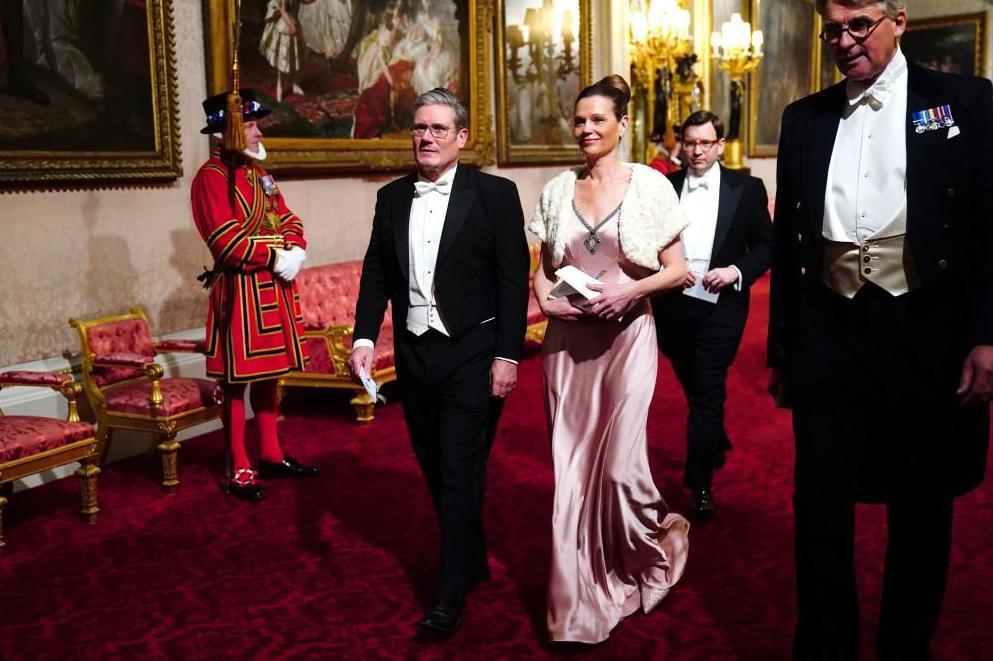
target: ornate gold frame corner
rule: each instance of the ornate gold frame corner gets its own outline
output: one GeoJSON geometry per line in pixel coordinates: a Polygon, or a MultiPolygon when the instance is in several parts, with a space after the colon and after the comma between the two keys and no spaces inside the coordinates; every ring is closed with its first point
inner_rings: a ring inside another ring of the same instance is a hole
{"type": "Polygon", "coordinates": [[[990,37],[989,13],[984,11],[972,13],[942,16],[920,19],[915,19],[907,23],[907,32],[911,32],[942,27],[956,27],[973,24],[976,26],[976,36],[974,46],[974,76],[988,76],[991,72],[986,72],[986,60],[990,37]]]}
{"type": "MultiPolygon", "coordinates": [[[[494,48],[495,56],[496,85],[497,161],[501,166],[526,164],[577,163],[582,160],[577,146],[555,146],[512,144],[510,138],[510,131],[508,121],[508,106],[506,59],[506,35],[505,6],[507,0],[495,0],[495,16],[496,36],[494,48]]],[[[588,85],[592,82],[593,60],[593,35],[592,0],[578,0],[579,10],[579,47],[580,87],[588,85]]]]}
{"type": "Polygon", "coordinates": [[[182,175],[182,159],[175,34],[173,15],[173,0],[147,0],[147,36],[149,40],[149,63],[155,142],[154,151],[77,152],[73,151],[40,151],[30,150],[0,151],[0,186],[45,185],[84,185],[175,180],[182,175]]]}
{"type": "MultiPolygon", "coordinates": [[[[412,166],[411,146],[409,140],[393,139],[294,138],[269,138],[265,142],[267,151],[266,170],[286,174],[306,175],[361,173],[406,169],[412,166]]],[[[489,96],[490,92],[492,0],[461,0],[466,3],[469,17],[468,46],[470,90],[468,95],[470,124],[468,142],[460,152],[459,162],[482,166],[492,164],[494,160],[494,140],[489,96]]],[[[228,90],[230,86],[231,38],[231,20],[229,3],[203,2],[203,14],[208,96],[228,90]]]]}

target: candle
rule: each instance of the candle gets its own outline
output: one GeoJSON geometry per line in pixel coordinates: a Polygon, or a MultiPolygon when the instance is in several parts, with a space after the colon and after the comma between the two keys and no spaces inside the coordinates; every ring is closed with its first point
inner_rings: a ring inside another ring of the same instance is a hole
{"type": "Polygon", "coordinates": [[[717,31],[713,31],[710,38],[711,44],[711,57],[720,59],[720,51],[722,43],[722,37],[721,33],[717,31]]]}
{"type": "Polygon", "coordinates": [[[763,34],[761,30],[756,30],[752,35],[753,57],[761,57],[763,52],[764,38],[763,34]]]}

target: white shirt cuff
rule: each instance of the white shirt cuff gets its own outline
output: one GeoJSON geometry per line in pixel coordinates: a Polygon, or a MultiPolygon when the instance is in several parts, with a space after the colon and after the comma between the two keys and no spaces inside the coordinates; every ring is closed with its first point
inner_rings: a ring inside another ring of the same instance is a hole
{"type": "Polygon", "coordinates": [[[517,361],[507,358],[497,356],[494,360],[499,360],[511,363],[515,365],[519,365],[518,361],[517,361]]]}
{"type": "Polygon", "coordinates": [[[361,338],[353,341],[352,346],[353,351],[358,348],[363,347],[374,349],[374,343],[370,340],[365,338],[361,338]]]}
{"type": "Polygon", "coordinates": [[[734,284],[735,291],[741,291],[743,278],[741,271],[736,266],[732,264],[730,268],[734,269],[737,274],[737,280],[734,284]]]}

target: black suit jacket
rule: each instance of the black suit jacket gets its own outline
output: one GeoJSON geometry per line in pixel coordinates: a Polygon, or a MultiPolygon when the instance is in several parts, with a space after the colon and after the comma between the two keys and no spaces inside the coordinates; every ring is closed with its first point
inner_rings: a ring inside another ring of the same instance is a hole
{"type": "MultiPolygon", "coordinates": [[[[772,225],[768,210],[768,196],[761,180],[744,173],[730,170],[718,165],[721,169],[721,179],[716,226],[710,264],[711,268],[726,267],[733,264],[742,272],[741,292],[729,287],[723,290],[715,308],[723,313],[737,315],[743,325],[747,313],[750,285],[769,269],[772,246],[772,225]]],[[[675,314],[674,307],[689,300],[677,290],[655,297],[655,307],[657,312],[675,314]]],[[[680,197],[688,171],[685,169],[666,175],[680,197]]],[[[659,325],[661,333],[664,325],[659,325]]]]}
{"type": "MultiPolygon", "coordinates": [[[[451,336],[457,339],[485,320],[495,318],[497,341],[494,355],[515,360],[520,358],[526,326],[530,256],[524,231],[524,218],[516,185],[512,182],[460,164],[456,172],[439,247],[434,280],[436,300],[451,336]]],[[[405,330],[409,301],[409,219],[417,174],[413,173],[389,183],[378,191],[371,237],[364,260],[353,337],[376,340],[387,304],[391,302],[396,338],[405,330]]]]}
{"type": "MultiPolygon", "coordinates": [[[[940,298],[957,300],[956,317],[947,319],[948,341],[958,345],[955,359],[960,361],[971,347],[980,344],[993,345],[993,88],[989,80],[942,73],[911,65],[908,70],[907,137],[907,237],[913,262],[923,286],[941,292],[940,298]],[[949,137],[949,129],[916,133],[912,113],[949,104],[960,135],[949,137]]],[[[769,366],[786,368],[798,333],[801,297],[819,281],[823,243],[822,230],[827,175],[838,128],[846,101],[844,82],[789,105],[783,113],[779,150],[774,234],[768,357],[769,366]]]]}

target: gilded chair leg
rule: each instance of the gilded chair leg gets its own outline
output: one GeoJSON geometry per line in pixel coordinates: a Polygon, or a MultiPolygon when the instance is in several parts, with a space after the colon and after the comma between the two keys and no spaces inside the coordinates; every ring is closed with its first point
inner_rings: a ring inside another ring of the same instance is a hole
{"type": "Polygon", "coordinates": [[[284,385],[279,381],[277,381],[275,394],[277,419],[278,421],[282,421],[284,417],[282,409],[282,402],[284,394],[284,385]]]}
{"type": "Polygon", "coordinates": [[[354,409],[357,422],[371,422],[374,418],[374,413],[375,401],[363,388],[350,402],[354,409]]]}
{"type": "Polygon", "coordinates": [[[178,476],[178,451],[180,446],[176,439],[176,431],[170,431],[162,433],[161,440],[157,447],[161,454],[163,474],[162,486],[165,492],[169,494],[175,493],[177,487],[179,483],[178,476]]]}
{"type": "Polygon", "coordinates": [[[0,496],[0,556],[2,556],[6,544],[3,532],[3,517],[4,509],[8,501],[4,496],[0,496]]]}
{"type": "Polygon", "coordinates": [[[101,469],[95,464],[95,459],[87,460],[75,471],[75,475],[80,479],[81,505],[80,515],[82,520],[87,523],[92,524],[96,522],[99,511],[97,493],[97,476],[101,473],[101,469]]]}
{"type": "Polygon", "coordinates": [[[98,422],[97,429],[97,452],[99,459],[99,464],[103,465],[106,460],[113,434],[113,429],[102,422],[98,422]]]}

